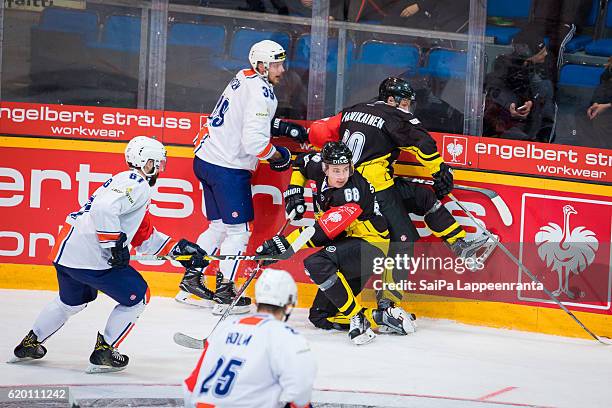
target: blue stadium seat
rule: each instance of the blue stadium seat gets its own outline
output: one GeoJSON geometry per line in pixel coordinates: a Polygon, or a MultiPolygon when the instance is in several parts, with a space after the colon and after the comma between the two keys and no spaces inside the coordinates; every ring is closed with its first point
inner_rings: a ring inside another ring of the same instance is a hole
{"type": "Polygon", "coordinates": [[[360,58],[356,62],[363,64],[377,64],[395,67],[415,67],[419,64],[420,52],[417,46],[409,44],[402,44],[373,40],[365,42],[362,46],[360,58]]]}
{"type": "Polygon", "coordinates": [[[504,27],[489,25],[486,26],[485,35],[490,36],[495,38],[495,43],[500,44],[505,44],[503,45],[511,44],[513,37],[521,30],[516,27],[504,27]]]}
{"type": "Polygon", "coordinates": [[[435,48],[430,51],[427,60],[427,65],[419,70],[422,74],[440,78],[465,78],[467,62],[467,52],[440,48],[435,48]]]}
{"type": "Polygon", "coordinates": [[[260,30],[242,27],[235,32],[232,37],[228,58],[218,58],[213,62],[216,67],[222,70],[234,73],[243,68],[250,68],[248,60],[248,54],[253,44],[263,40],[271,40],[276,42],[284,47],[289,56],[290,38],[289,34],[285,32],[260,30]]]}
{"type": "MultiPolygon", "coordinates": [[[[487,12],[488,16],[500,17],[514,19],[522,19],[526,20],[529,16],[531,8],[531,0],[515,0],[511,1],[507,0],[487,0],[487,12]]],[[[494,37],[497,44],[510,44],[513,38],[520,30],[518,27],[507,27],[491,25],[487,25],[485,35],[494,37]]]]}
{"type": "MultiPolygon", "coordinates": [[[[594,41],[586,46],[584,51],[588,54],[606,57],[612,56],[612,38],[607,38],[594,41]]],[[[607,29],[612,28],[612,2],[609,2],[608,4],[605,25],[607,29]]]]}
{"type": "Polygon", "coordinates": [[[254,43],[265,40],[271,40],[276,42],[283,46],[289,54],[290,38],[289,34],[285,32],[273,31],[257,30],[249,28],[241,28],[233,34],[233,36],[229,54],[230,58],[247,61],[248,54],[251,47],[254,43]]]}
{"type": "Polygon", "coordinates": [[[212,56],[222,55],[224,52],[226,31],[224,26],[203,24],[177,23],[170,27],[168,35],[168,45],[179,45],[197,47],[201,47],[209,49],[209,54],[212,56]]]}
{"type": "Polygon", "coordinates": [[[95,45],[98,47],[112,49],[117,51],[134,52],[138,52],[140,48],[141,19],[135,16],[119,15],[110,15],[104,24],[102,35],[102,39],[100,43],[95,45]]]}
{"type": "Polygon", "coordinates": [[[604,70],[604,67],[587,65],[569,64],[565,64],[561,70],[559,80],[559,86],[565,86],[585,88],[594,88],[598,86],[600,82],[600,77],[604,70]]]}
{"type": "Polygon", "coordinates": [[[42,13],[40,22],[37,28],[44,31],[56,31],[81,34],[84,41],[95,41],[97,36],[98,26],[98,15],[92,11],[67,9],[53,7],[46,7],[42,13]]]}
{"type": "MultiPolygon", "coordinates": [[[[291,63],[292,68],[308,70],[310,65],[309,59],[310,55],[310,48],[311,36],[307,34],[302,36],[297,40],[293,59],[291,63]]],[[[335,72],[337,69],[337,62],[338,42],[337,38],[329,38],[328,40],[327,61],[326,68],[328,72],[335,72]]],[[[350,38],[347,42],[346,52],[347,58],[346,64],[347,68],[353,61],[354,44],[350,38]]]]}
{"type": "Polygon", "coordinates": [[[488,16],[493,16],[509,18],[528,18],[531,8],[532,0],[487,0],[487,12],[488,16]]]}
{"type": "MultiPolygon", "coordinates": [[[[565,52],[572,53],[583,50],[587,45],[593,41],[592,36],[586,35],[578,35],[573,38],[566,46],[565,52]]],[[[591,27],[595,26],[599,5],[600,0],[593,0],[591,10],[586,23],[586,26],[591,27]]]]}

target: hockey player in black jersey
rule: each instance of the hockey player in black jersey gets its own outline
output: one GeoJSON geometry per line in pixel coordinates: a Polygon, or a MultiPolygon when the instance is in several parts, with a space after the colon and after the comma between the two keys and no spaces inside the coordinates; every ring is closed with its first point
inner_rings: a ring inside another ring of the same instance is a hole
{"type": "MultiPolygon", "coordinates": [[[[309,317],[314,326],[326,329],[349,327],[349,338],[356,344],[366,344],[375,338],[372,328],[378,328],[382,332],[391,332],[404,335],[415,331],[414,318],[398,307],[391,305],[375,309],[363,307],[354,296],[361,292],[373,272],[374,258],[386,256],[389,240],[386,219],[378,212],[373,186],[360,174],[353,171],[352,154],[349,148],[341,142],[328,142],[320,153],[300,154],[295,161],[290,185],[284,195],[286,208],[289,213],[301,206],[305,206],[304,187],[307,180],[313,180],[316,184],[313,199],[316,214],[315,233],[307,246],[324,248],[304,259],[304,266],[312,281],[319,286],[309,317]]],[[[256,251],[260,254],[278,254],[284,252],[299,234],[299,229],[286,236],[276,236],[266,242],[256,251]]]]}
{"type": "MultiPolygon", "coordinates": [[[[411,112],[414,107],[415,93],[406,80],[390,77],[380,83],[378,101],[362,103],[346,108],[336,116],[316,121],[310,127],[309,142],[318,147],[328,141],[341,139],[353,152],[353,161],[357,170],[374,186],[381,212],[388,221],[392,245],[391,256],[398,253],[411,255],[413,242],[419,238],[417,232],[407,213],[413,212],[424,217],[427,225],[436,236],[444,240],[458,257],[473,257],[484,252],[480,249],[487,241],[486,237],[471,241],[465,241],[466,232],[439,201],[453,190],[452,170],[443,160],[437,150],[436,142],[411,112]],[[424,186],[393,177],[393,165],[402,150],[411,152],[422,165],[428,169],[434,180],[434,192],[424,186]]],[[[402,295],[398,292],[384,291],[380,301],[400,302],[402,295]]]]}

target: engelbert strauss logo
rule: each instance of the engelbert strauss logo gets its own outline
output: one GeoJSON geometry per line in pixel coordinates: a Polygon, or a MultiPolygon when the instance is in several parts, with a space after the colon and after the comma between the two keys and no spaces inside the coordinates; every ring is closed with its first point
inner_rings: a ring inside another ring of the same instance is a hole
{"type": "Polygon", "coordinates": [[[450,163],[466,165],[467,163],[467,153],[468,139],[464,137],[454,136],[444,136],[443,140],[445,160],[450,163]],[[450,155],[451,159],[447,160],[448,155],[450,155]]]}
{"type": "Polygon", "coordinates": [[[570,273],[577,275],[586,270],[594,261],[599,244],[595,233],[583,226],[578,226],[572,229],[570,225],[570,216],[578,213],[572,205],[566,204],[563,208],[563,226],[550,222],[540,228],[535,237],[538,255],[550,270],[558,273],[558,288],[552,292],[556,297],[564,293],[570,298],[574,298],[576,294],[569,289],[569,283],[570,273]]]}

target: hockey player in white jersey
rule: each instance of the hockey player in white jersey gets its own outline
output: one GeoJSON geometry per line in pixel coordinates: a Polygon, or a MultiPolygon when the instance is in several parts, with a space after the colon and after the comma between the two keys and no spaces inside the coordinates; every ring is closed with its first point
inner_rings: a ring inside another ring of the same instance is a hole
{"type": "MultiPolygon", "coordinates": [[[[286,56],[282,46],[270,40],[264,40],[253,45],[249,54],[250,69],[244,69],[237,73],[224,90],[206,124],[196,137],[195,146],[194,172],[202,184],[206,218],[210,223],[206,231],[202,233],[197,242],[206,252],[212,254],[217,250],[224,255],[237,255],[244,254],[250,238],[254,214],[251,187],[251,177],[260,161],[267,160],[272,170],[283,172],[291,167],[291,154],[288,148],[271,144],[271,137],[306,132],[301,126],[280,120],[273,120],[278,103],[274,88],[279,82],[285,70],[283,66],[286,56]]],[[[193,303],[190,298],[191,293],[201,298],[199,305],[214,306],[213,314],[222,314],[236,295],[234,285],[239,261],[220,261],[216,290],[214,293],[203,285],[203,271],[188,270],[183,279],[176,300],[187,303],[193,303]]],[[[231,313],[247,313],[250,308],[251,299],[242,296],[231,313]]]]}
{"type": "Polygon", "coordinates": [[[89,373],[112,371],[126,369],[129,359],[117,351],[118,346],[125,340],[150,298],[149,288],[140,273],[129,265],[130,255],[128,244],[136,248],[138,252],[157,255],[193,255],[189,261],[181,261],[185,267],[206,267],[205,252],[195,244],[183,239],[178,242],[153,228],[148,210],[151,199],[151,190],[160,172],[164,170],[166,159],[166,149],[160,142],[140,135],[129,142],[125,151],[125,158],[130,169],[115,175],[99,187],[80,210],[68,215],[49,257],[55,266],[59,288],[59,295],[41,311],[31,330],[14,350],[14,362],[43,358],[48,350],[41,344],[62,327],[71,316],[85,309],[88,303],[96,299],[98,290],[102,291],[118,303],[110,315],[103,333],[98,333],[96,344],[90,358],[89,373]]]}
{"type": "Polygon", "coordinates": [[[194,370],[184,382],[185,407],[247,408],[309,407],[313,383],[316,373],[316,363],[305,339],[285,323],[297,300],[297,290],[295,282],[289,273],[283,270],[265,269],[257,282],[255,288],[255,299],[257,303],[257,313],[229,319],[222,323],[206,342],[201,356],[194,370]]]}

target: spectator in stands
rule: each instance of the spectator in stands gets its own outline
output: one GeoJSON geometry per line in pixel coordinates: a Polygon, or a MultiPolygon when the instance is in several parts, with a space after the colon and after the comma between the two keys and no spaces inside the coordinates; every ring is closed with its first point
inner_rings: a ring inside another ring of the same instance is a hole
{"type": "Polygon", "coordinates": [[[590,106],[586,111],[586,115],[582,115],[578,124],[580,128],[579,137],[576,144],[585,146],[612,149],[612,143],[612,57],[610,57],[605,69],[600,78],[600,85],[595,89],[590,106]]]}
{"type": "Polygon", "coordinates": [[[576,31],[580,32],[581,28],[585,25],[592,5],[593,0],[534,0],[533,11],[533,23],[535,27],[539,27],[541,35],[549,38],[549,43],[548,47],[553,60],[557,61],[557,67],[561,67],[563,54],[559,51],[571,40],[576,31]]]}
{"type": "MultiPolygon", "coordinates": [[[[383,23],[387,25],[450,32],[463,32],[467,30],[469,17],[470,4],[470,0],[393,0],[387,2],[384,8],[384,14],[383,23]]],[[[359,3],[359,1],[354,1],[354,3],[359,3]]]]}
{"type": "Polygon", "coordinates": [[[500,55],[495,62],[493,71],[485,78],[485,89],[486,93],[484,119],[484,135],[504,138],[524,140],[535,140],[549,142],[552,138],[555,117],[554,90],[552,82],[547,76],[546,64],[547,50],[543,37],[539,36],[532,30],[525,30],[517,35],[513,42],[513,53],[506,55],[500,55]]]}

